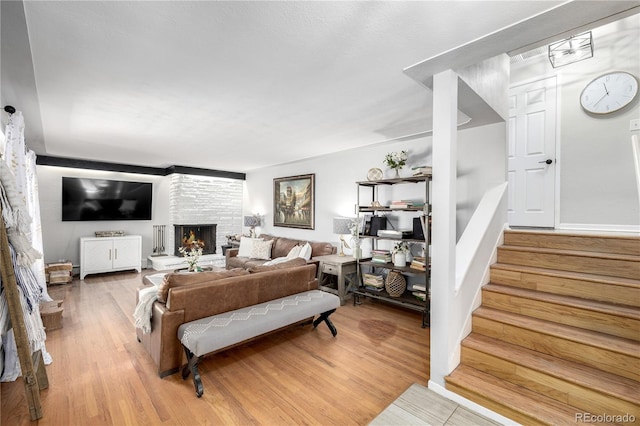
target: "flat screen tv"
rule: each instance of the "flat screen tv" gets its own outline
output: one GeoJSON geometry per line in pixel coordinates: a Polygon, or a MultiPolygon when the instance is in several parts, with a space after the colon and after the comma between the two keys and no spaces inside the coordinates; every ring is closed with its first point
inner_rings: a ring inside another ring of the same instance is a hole
{"type": "Polygon", "coordinates": [[[152,212],[152,183],[83,178],[62,177],[62,221],[103,221],[126,220],[151,220],[152,212]]]}

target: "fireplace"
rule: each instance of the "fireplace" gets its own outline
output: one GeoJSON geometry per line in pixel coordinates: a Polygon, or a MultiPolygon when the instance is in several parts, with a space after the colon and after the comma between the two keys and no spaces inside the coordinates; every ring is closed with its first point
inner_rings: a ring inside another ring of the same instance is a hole
{"type": "Polygon", "coordinates": [[[216,224],[199,224],[197,225],[174,225],[175,234],[174,253],[175,256],[183,256],[179,251],[179,247],[191,247],[191,243],[196,242],[202,245],[203,249],[203,254],[216,254],[216,224]]]}

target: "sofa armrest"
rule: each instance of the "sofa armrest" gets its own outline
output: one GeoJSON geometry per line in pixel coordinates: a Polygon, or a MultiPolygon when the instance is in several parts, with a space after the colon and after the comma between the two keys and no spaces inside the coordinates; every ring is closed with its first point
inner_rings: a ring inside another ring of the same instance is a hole
{"type": "Polygon", "coordinates": [[[237,248],[230,248],[226,250],[225,255],[225,268],[230,269],[228,268],[229,264],[229,259],[238,256],[239,248],[235,247],[237,248]]]}

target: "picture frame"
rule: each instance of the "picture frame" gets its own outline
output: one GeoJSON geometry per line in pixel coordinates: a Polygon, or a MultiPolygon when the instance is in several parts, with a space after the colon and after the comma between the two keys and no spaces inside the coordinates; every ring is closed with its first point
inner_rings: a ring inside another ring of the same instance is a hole
{"type": "Polygon", "coordinates": [[[285,227],[308,229],[314,229],[315,219],[315,174],[293,176],[278,178],[274,178],[274,192],[273,196],[274,204],[274,226],[285,227]]]}

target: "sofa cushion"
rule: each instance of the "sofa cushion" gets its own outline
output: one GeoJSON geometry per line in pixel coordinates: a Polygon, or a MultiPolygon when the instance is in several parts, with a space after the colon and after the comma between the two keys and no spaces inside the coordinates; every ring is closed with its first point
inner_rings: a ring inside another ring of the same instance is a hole
{"type": "Polygon", "coordinates": [[[247,270],[251,273],[255,273],[276,270],[305,265],[307,262],[302,258],[299,257],[272,265],[263,265],[253,266],[247,270]]]}
{"type": "Polygon", "coordinates": [[[267,260],[271,259],[271,256],[273,241],[257,240],[253,242],[253,246],[249,257],[255,259],[260,259],[267,260]]]}
{"type": "Polygon", "coordinates": [[[240,242],[239,250],[238,252],[238,256],[245,257],[251,257],[251,253],[253,248],[254,243],[256,240],[263,241],[263,239],[261,238],[254,238],[246,237],[242,236],[240,242]]]}
{"type": "Polygon", "coordinates": [[[158,300],[161,302],[166,303],[168,294],[170,288],[185,286],[205,282],[215,281],[215,280],[243,275],[249,275],[248,271],[242,268],[235,268],[235,269],[219,271],[210,271],[194,273],[170,273],[166,274],[162,282],[158,288],[158,300]]]}
{"type": "Polygon", "coordinates": [[[258,266],[268,262],[264,260],[253,259],[246,257],[240,257],[236,256],[227,259],[226,268],[231,269],[240,268],[247,269],[253,266],[258,266]]]}

